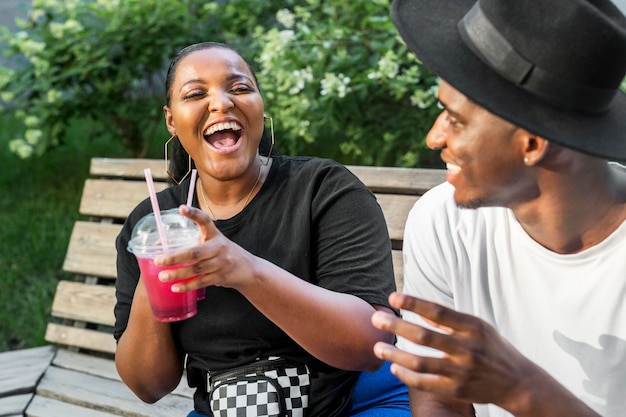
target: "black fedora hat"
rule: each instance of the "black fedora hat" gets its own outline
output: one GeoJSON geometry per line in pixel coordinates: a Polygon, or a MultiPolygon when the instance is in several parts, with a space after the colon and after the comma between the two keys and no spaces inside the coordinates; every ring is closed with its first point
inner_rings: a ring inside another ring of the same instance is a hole
{"type": "Polygon", "coordinates": [[[588,154],[612,160],[626,161],[626,95],[618,89],[626,73],[626,17],[608,0],[393,0],[392,18],[401,36],[409,47],[426,66],[474,102],[493,113],[546,139],[588,154]]]}

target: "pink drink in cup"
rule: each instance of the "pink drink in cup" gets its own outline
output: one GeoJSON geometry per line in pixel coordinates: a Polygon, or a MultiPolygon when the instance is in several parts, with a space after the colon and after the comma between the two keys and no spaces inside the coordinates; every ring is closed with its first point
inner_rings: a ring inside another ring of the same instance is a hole
{"type": "MultiPolygon", "coordinates": [[[[177,209],[160,211],[164,231],[167,241],[167,248],[162,245],[153,212],[148,214],[138,222],[134,229],[127,249],[136,256],[146,288],[149,300],[155,319],[159,321],[168,322],[183,320],[193,316],[197,313],[197,291],[191,291],[180,293],[171,292],[171,286],[175,283],[180,281],[163,282],[158,279],[158,273],[163,270],[174,269],[185,265],[178,265],[163,267],[157,267],[154,263],[154,258],[158,255],[164,253],[171,253],[195,246],[200,240],[200,230],[194,222],[181,215],[177,209]]],[[[190,277],[181,281],[191,280],[196,277],[190,277]]]]}

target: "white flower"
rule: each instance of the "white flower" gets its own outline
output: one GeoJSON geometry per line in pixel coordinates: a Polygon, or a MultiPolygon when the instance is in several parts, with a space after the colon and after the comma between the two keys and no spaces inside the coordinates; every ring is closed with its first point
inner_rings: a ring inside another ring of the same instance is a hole
{"type": "Polygon", "coordinates": [[[54,22],[50,22],[49,26],[52,36],[57,39],[61,39],[69,35],[75,34],[81,32],[84,28],[81,23],[74,19],[68,19],[65,23],[54,22]]]}
{"type": "Polygon", "coordinates": [[[290,29],[294,27],[295,23],[295,16],[290,10],[286,9],[280,9],[276,14],[276,18],[278,22],[282,24],[285,28],[290,29]]]}
{"type": "Polygon", "coordinates": [[[42,137],[43,136],[43,132],[41,130],[37,129],[27,129],[25,132],[25,140],[29,145],[33,146],[37,144],[42,137]]]}
{"type": "Polygon", "coordinates": [[[0,99],[6,103],[8,103],[12,101],[14,99],[15,95],[13,92],[3,92],[1,93],[0,94],[0,99]]]}
{"type": "Polygon", "coordinates": [[[29,39],[19,42],[19,47],[22,53],[27,57],[32,57],[44,51],[45,47],[45,43],[36,41],[29,39]]]}
{"type": "Polygon", "coordinates": [[[300,93],[305,87],[307,82],[313,81],[313,77],[312,72],[310,67],[293,71],[292,75],[292,79],[295,80],[295,84],[289,90],[289,95],[294,95],[300,93]]]}
{"type": "Polygon", "coordinates": [[[24,118],[24,125],[28,127],[34,127],[38,125],[40,121],[40,120],[37,116],[29,115],[24,118]]]}
{"type": "Polygon", "coordinates": [[[29,145],[22,139],[18,138],[19,139],[14,139],[9,142],[9,147],[10,151],[16,154],[23,159],[29,158],[33,153],[33,147],[29,145]]]}
{"type": "Polygon", "coordinates": [[[333,94],[340,98],[344,98],[351,90],[349,85],[351,78],[341,73],[337,74],[331,73],[326,73],[320,84],[321,86],[320,95],[324,96],[333,94]]]}

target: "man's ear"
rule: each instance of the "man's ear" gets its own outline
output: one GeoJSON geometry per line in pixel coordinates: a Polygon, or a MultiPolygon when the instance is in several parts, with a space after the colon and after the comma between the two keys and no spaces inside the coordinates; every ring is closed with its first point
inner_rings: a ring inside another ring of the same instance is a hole
{"type": "Polygon", "coordinates": [[[521,128],[518,133],[522,135],[523,150],[523,160],[526,165],[535,165],[545,157],[550,146],[550,142],[544,138],[536,135],[521,128]]]}
{"type": "Polygon", "coordinates": [[[166,125],[167,129],[172,136],[176,136],[176,130],[171,111],[169,107],[168,106],[164,106],[163,108],[164,112],[166,125]]]}

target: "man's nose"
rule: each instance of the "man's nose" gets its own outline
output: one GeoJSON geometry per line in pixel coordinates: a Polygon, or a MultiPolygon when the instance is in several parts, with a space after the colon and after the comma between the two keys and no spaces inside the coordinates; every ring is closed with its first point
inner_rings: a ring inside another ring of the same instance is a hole
{"type": "Polygon", "coordinates": [[[446,144],[446,138],[445,133],[443,128],[445,115],[442,112],[437,118],[434,123],[427,135],[426,139],[426,143],[429,148],[434,150],[438,150],[444,148],[446,144]]]}

